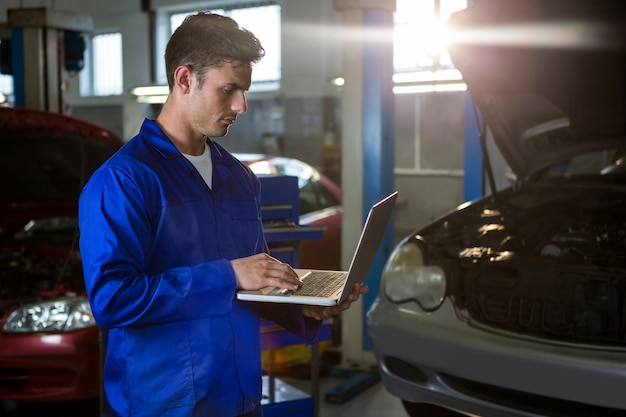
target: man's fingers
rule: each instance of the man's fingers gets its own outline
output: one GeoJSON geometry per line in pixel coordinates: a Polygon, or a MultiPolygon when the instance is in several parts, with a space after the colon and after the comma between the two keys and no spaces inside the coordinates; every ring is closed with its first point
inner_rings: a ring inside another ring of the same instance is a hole
{"type": "Polygon", "coordinates": [[[333,317],[348,309],[351,305],[351,304],[359,299],[360,295],[367,293],[369,289],[366,285],[358,284],[358,283],[354,285],[353,290],[347,298],[341,303],[335,306],[330,307],[308,306],[304,305],[302,308],[303,315],[319,320],[324,320],[322,319],[333,317]]]}
{"type": "Polygon", "coordinates": [[[289,264],[288,264],[277,261],[270,263],[265,271],[266,278],[270,281],[267,285],[276,286],[281,288],[298,289],[302,284],[302,282],[296,273],[289,264]]]}
{"type": "Polygon", "coordinates": [[[263,253],[250,256],[250,257],[236,259],[231,261],[237,282],[238,288],[247,289],[257,289],[269,286],[273,286],[286,289],[294,290],[303,284],[294,270],[289,264],[283,263],[267,254],[263,253]]]}

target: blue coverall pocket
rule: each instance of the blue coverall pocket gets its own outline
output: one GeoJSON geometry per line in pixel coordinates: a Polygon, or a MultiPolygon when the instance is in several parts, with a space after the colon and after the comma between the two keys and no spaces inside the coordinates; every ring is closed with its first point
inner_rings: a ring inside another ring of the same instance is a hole
{"type": "Polygon", "coordinates": [[[133,411],[159,408],[160,409],[192,405],[195,400],[191,354],[187,324],[181,322],[149,326],[128,328],[127,335],[127,341],[128,375],[131,407],[133,411]]]}

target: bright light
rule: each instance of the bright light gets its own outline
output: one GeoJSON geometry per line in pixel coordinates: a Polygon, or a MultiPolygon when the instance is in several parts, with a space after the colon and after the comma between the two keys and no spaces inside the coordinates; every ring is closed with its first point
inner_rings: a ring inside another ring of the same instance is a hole
{"type": "Polygon", "coordinates": [[[131,89],[131,94],[138,96],[164,95],[169,94],[169,89],[167,85],[155,85],[151,86],[141,86],[135,87],[131,89]]]}
{"type": "Polygon", "coordinates": [[[394,83],[407,83],[430,82],[434,82],[451,81],[462,80],[462,74],[456,69],[446,69],[448,70],[426,71],[418,71],[402,73],[397,73],[393,75],[393,79],[394,83]]]}
{"type": "Polygon", "coordinates": [[[130,90],[131,94],[137,97],[137,102],[141,103],[152,104],[163,104],[166,100],[169,93],[169,87],[166,85],[154,85],[150,86],[141,86],[135,87],[130,90]]]}
{"type": "MultiPolygon", "coordinates": [[[[456,69],[446,69],[448,70],[428,71],[418,71],[402,73],[397,73],[393,75],[393,94],[399,94],[422,93],[437,92],[464,91],[468,88],[462,80],[462,74],[456,69]]],[[[332,84],[339,87],[343,86],[345,82],[344,78],[338,77],[331,80],[332,84]]]]}
{"type": "Polygon", "coordinates": [[[448,84],[434,84],[412,85],[398,85],[393,87],[393,94],[409,94],[422,93],[441,92],[464,91],[467,89],[467,85],[464,83],[452,83],[448,84]]]}
{"type": "Polygon", "coordinates": [[[139,96],[137,97],[137,101],[138,103],[151,104],[162,104],[166,102],[167,96],[165,95],[155,95],[151,96],[139,96]]]}
{"type": "Polygon", "coordinates": [[[570,48],[591,49],[599,47],[613,47],[608,41],[612,41],[617,44],[622,41],[616,36],[612,36],[610,30],[598,23],[574,21],[566,23],[500,26],[494,26],[483,29],[460,30],[452,34],[452,41],[457,39],[464,43],[509,46],[531,46],[547,48],[570,48]]]}
{"type": "Polygon", "coordinates": [[[435,1],[413,0],[396,0],[396,12],[394,16],[394,71],[408,71],[423,68],[429,68],[441,66],[451,66],[447,50],[451,40],[451,33],[446,24],[450,14],[466,7],[466,0],[439,0],[439,8],[435,8],[435,1]]]}

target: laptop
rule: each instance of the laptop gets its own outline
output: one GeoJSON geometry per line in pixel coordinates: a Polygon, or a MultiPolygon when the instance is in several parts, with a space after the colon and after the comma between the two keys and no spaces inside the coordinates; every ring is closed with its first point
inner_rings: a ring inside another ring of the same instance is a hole
{"type": "Polygon", "coordinates": [[[301,288],[295,291],[287,290],[276,287],[266,287],[259,290],[240,290],[237,294],[237,299],[249,301],[302,304],[325,306],[332,306],[340,303],[349,296],[355,283],[364,281],[368,275],[387,227],[390,218],[396,203],[398,192],[396,191],[372,206],[369,212],[348,271],[340,271],[305,269],[294,269],[304,284],[301,288]]]}

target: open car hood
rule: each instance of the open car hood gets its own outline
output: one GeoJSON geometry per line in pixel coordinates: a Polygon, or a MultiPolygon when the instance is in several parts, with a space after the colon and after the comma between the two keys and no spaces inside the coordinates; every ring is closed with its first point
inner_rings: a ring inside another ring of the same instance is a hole
{"type": "Polygon", "coordinates": [[[68,115],[22,108],[0,108],[0,236],[20,230],[30,220],[62,216],[75,215],[79,193],[89,177],[106,159],[122,146],[123,142],[112,131],[88,121],[68,115]]]}
{"type": "Polygon", "coordinates": [[[557,162],[582,153],[624,145],[626,125],[626,16],[620,1],[598,0],[475,0],[472,5],[452,16],[448,24],[453,30],[453,41],[448,50],[455,65],[462,73],[472,98],[492,133],[498,147],[518,178],[524,178],[557,162]]]}

